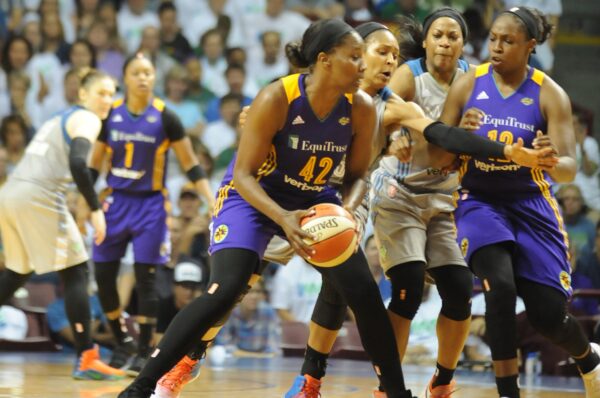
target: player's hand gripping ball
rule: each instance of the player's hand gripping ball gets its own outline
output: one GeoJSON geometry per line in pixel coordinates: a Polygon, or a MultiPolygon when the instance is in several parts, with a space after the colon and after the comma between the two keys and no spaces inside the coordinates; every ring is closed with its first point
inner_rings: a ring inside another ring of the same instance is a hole
{"type": "Polygon", "coordinates": [[[305,240],[305,243],[315,250],[315,254],[308,261],[316,266],[325,267],[333,267],[339,265],[344,262],[355,252],[357,241],[356,225],[352,216],[348,211],[338,205],[326,203],[313,206],[311,209],[315,210],[314,215],[303,218],[300,223],[302,229],[315,237],[315,240],[305,240]]]}

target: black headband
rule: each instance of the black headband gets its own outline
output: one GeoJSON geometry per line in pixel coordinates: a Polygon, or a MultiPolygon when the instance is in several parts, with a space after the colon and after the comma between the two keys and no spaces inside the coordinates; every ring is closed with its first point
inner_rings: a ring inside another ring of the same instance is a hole
{"type": "Polygon", "coordinates": [[[380,30],[385,30],[389,31],[388,27],[380,23],[374,22],[367,22],[357,26],[355,29],[358,34],[364,39],[374,32],[380,30]]]}
{"type": "Polygon", "coordinates": [[[539,30],[537,22],[533,14],[528,10],[524,8],[514,7],[504,12],[517,16],[523,23],[530,37],[539,40],[539,30]]]}
{"type": "Polygon", "coordinates": [[[423,37],[426,38],[429,29],[434,21],[438,19],[443,17],[447,17],[452,19],[456,21],[459,25],[463,36],[463,40],[466,42],[468,35],[468,28],[466,23],[462,15],[457,10],[450,8],[446,7],[435,11],[428,15],[425,19],[423,23],[423,37]]]}
{"type": "Polygon", "coordinates": [[[354,31],[354,30],[351,26],[339,19],[330,19],[322,22],[322,26],[316,38],[307,42],[303,40],[301,52],[303,57],[310,64],[314,63],[319,53],[323,52],[327,52],[337,45],[342,37],[354,31]]]}

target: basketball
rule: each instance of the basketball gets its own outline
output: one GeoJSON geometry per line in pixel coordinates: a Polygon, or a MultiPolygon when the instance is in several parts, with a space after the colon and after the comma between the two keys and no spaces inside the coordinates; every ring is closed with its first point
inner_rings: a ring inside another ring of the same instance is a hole
{"type": "Polygon", "coordinates": [[[311,209],[315,210],[315,214],[311,216],[303,218],[300,224],[303,230],[315,236],[315,240],[304,240],[316,252],[308,261],[314,265],[322,267],[334,267],[344,262],[353,254],[356,247],[357,237],[355,226],[352,215],[343,208],[334,204],[326,203],[313,206],[311,209]]]}

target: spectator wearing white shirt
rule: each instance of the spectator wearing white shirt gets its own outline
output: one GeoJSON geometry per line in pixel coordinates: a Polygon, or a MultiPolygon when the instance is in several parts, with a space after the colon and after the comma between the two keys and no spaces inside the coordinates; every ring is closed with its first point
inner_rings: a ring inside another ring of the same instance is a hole
{"type": "MultiPolygon", "coordinates": [[[[152,62],[155,68],[156,81],[164,83],[166,74],[178,63],[163,51],[161,49],[160,33],[158,28],[151,26],[146,26],[142,32],[142,38],[138,52],[144,53],[152,62]]],[[[158,84],[157,84],[154,89],[156,95],[163,96],[164,92],[164,85],[158,84]]]]}
{"type": "Polygon", "coordinates": [[[347,20],[358,21],[369,21],[373,19],[372,5],[371,7],[369,0],[344,0],[345,8],[345,17],[347,20]]]}
{"type": "Polygon", "coordinates": [[[291,10],[300,13],[310,19],[321,19],[343,17],[345,13],[344,5],[334,0],[287,0],[287,7],[291,10]]]}
{"type": "Polygon", "coordinates": [[[29,12],[24,15],[21,25],[22,25],[21,31],[23,36],[28,40],[32,47],[34,53],[40,51],[42,43],[41,24],[39,15],[37,13],[29,12]]]}
{"type": "Polygon", "coordinates": [[[262,46],[262,50],[260,57],[256,57],[250,64],[248,72],[250,78],[261,88],[265,86],[275,79],[289,74],[289,65],[286,59],[281,56],[281,36],[279,32],[273,31],[267,31],[262,34],[261,40],[262,46]]]}
{"type": "Polygon", "coordinates": [[[282,43],[286,44],[291,41],[301,41],[303,32],[310,26],[311,21],[299,13],[285,9],[285,0],[266,0],[266,5],[265,12],[261,14],[253,16],[251,20],[248,16],[244,22],[246,31],[245,31],[249,52],[261,52],[261,38],[263,33],[267,31],[276,31],[280,33],[282,43]]]}
{"type": "Polygon", "coordinates": [[[237,119],[242,107],[242,97],[238,94],[231,93],[224,96],[221,99],[220,107],[221,119],[217,121],[208,124],[202,136],[202,142],[208,149],[213,159],[216,159],[222,152],[236,143],[237,135],[236,131],[237,119]]]}
{"type": "Polygon", "coordinates": [[[168,108],[177,114],[181,121],[187,135],[198,140],[204,128],[204,120],[199,105],[195,102],[185,98],[189,85],[189,76],[186,69],[182,66],[175,64],[167,73],[165,77],[164,84],[165,102],[168,108]]]}
{"type": "Polygon", "coordinates": [[[224,73],[227,67],[227,63],[224,54],[224,49],[223,38],[220,31],[215,28],[207,31],[201,38],[200,44],[202,49],[203,56],[201,58],[202,72],[202,85],[209,89],[213,93],[219,97],[224,95],[228,92],[228,88],[224,73]]]}
{"type": "Polygon", "coordinates": [[[321,288],[322,280],[320,273],[302,258],[296,255],[291,259],[287,265],[279,267],[274,277],[272,285],[271,300],[271,304],[276,311],[281,321],[297,321],[309,324],[315,304],[321,288]]]}
{"type": "MultiPolygon", "coordinates": [[[[235,64],[230,64],[225,71],[225,77],[228,88],[228,94],[234,94],[242,96],[242,106],[250,105],[258,90],[255,83],[246,78],[246,73],[243,66],[235,64]]],[[[215,98],[207,104],[205,115],[207,122],[213,122],[218,120],[221,118],[220,109],[221,98],[215,98]]]]}
{"type": "MultiPolygon", "coordinates": [[[[62,81],[63,71],[61,63],[54,51],[56,49],[44,42],[44,35],[42,35],[42,47],[41,51],[33,55],[27,66],[27,72],[31,79],[31,91],[36,94],[34,100],[37,105],[41,104],[46,96],[56,94],[60,95],[62,91],[62,81]]],[[[39,125],[34,122],[34,126],[39,127],[39,125]]],[[[55,22],[59,21],[57,17],[55,22]]]]}
{"type": "Polygon", "coordinates": [[[73,105],[77,104],[78,100],[78,93],[80,85],[80,79],[78,75],[78,69],[73,68],[68,70],[64,77],[62,94],[49,96],[45,98],[39,109],[40,116],[36,119],[44,121],[48,119],[55,114],[73,105]]]}
{"type": "Polygon", "coordinates": [[[588,110],[573,104],[573,124],[576,140],[576,150],[577,172],[574,183],[581,189],[584,200],[587,205],[595,210],[600,210],[600,172],[599,168],[600,162],[600,155],[597,140],[593,137],[589,135],[592,124],[593,126],[593,114],[588,110]]]}
{"type": "Polygon", "coordinates": [[[122,6],[118,13],[117,20],[118,30],[125,43],[128,54],[135,52],[139,47],[142,37],[142,32],[145,27],[150,26],[158,28],[160,26],[158,18],[156,14],[146,10],[146,0],[127,0],[126,4],[122,6]]]}
{"type": "Polygon", "coordinates": [[[183,32],[187,39],[193,47],[197,47],[203,34],[210,29],[217,28],[219,17],[225,15],[231,19],[231,25],[227,39],[227,47],[245,46],[245,40],[241,28],[241,23],[238,15],[230,12],[226,9],[227,0],[206,0],[208,6],[206,12],[196,14],[189,23],[183,26],[183,32]]]}

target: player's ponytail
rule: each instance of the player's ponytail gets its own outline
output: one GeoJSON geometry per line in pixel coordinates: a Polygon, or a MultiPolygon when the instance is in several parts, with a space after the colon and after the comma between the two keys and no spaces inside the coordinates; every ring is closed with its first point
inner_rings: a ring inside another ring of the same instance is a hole
{"type": "Polygon", "coordinates": [[[301,43],[297,42],[291,42],[285,45],[285,50],[286,56],[291,64],[299,68],[305,68],[311,64],[303,57],[301,49],[301,43]]]}
{"type": "Polygon", "coordinates": [[[328,53],[336,47],[341,45],[347,34],[355,32],[353,28],[342,20],[336,19],[324,19],[311,24],[304,33],[301,43],[288,43],[285,47],[286,54],[290,62],[295,66],[303,68],[310,66],[316,63],[318,56],[321,52],[328,53]]]}
{"type": "Polygon", "coordinates": [[[544,43],[551,35],[554,29],[554,25],[550,23],[550,22],[547,16],[537,9],[528,7],[522,7],[527,9],[535,17],[538,27],[538,35],[536,38],[537,43],[540,44],[544,43]]]}
{"type": "Polygon", "coordinates": [[[554,27],[543,13],[537,9],[529,7],[513,7],[505,12],[511,14],[523,25],[528,39],[535,39],[538,44],[542,44],[548,39],[552,32],[554,27]]]}
{"type": "Polygon", "coordinates": [[[419,22],[412,18],[402,15],[398,15],[395,19],[399,26],[396,35],[399,44],[400,54],[400,58],[404,61],[425,57],[426,53],[422,45],[424,38],[422,27],[419,22]]]}

